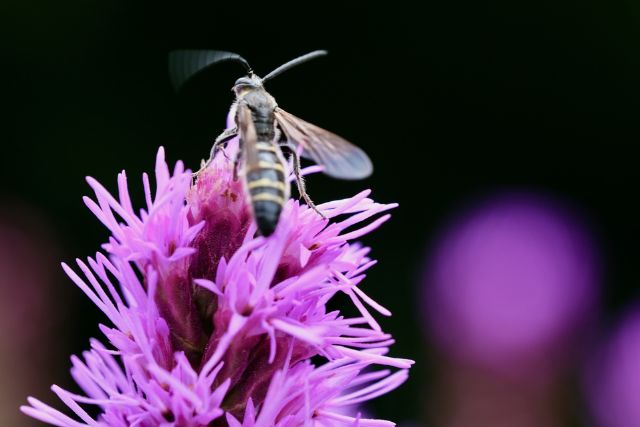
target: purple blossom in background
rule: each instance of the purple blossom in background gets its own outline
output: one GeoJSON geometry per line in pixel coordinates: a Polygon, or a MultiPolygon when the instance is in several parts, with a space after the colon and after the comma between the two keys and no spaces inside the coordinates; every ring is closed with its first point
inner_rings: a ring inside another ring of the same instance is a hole
{"type": "Polygon", "coordinates": [[[552,370],[575,342],[574,338],[583,331],[587,321],[594,318],[594,310],[597,293],[598,267],[593,245],[587,234],[571,212],[544,198],[522,194],[512,194],[496,198],[471,211],[445,230],[433,253],[425,281],[424,304],[428,309],[426,319],[430,330],[438,342],[459,359],[502,370],[516,370],[536,376],[529,363],[543,364],[552,370]]]}
{"type": "Polygon", "coordinates": [[[69,289],[58,290],[57,270],[60,248],[57,239],[50,226],[33,207],[15,200],[4,199],[0,216],[0,326],[0,422],[2,426],[19,427],[32,426],[33,422],[15,410],[24,400],[25,394],[38,390],[44,390],[60,372],[56,367],[64,356],[60,349],[61,325],[65,323],[66,313],[60,312],[59,307],[51,303],[52,299],[65,300],[69,289]]]}
{"type": "MultiPolygon", "coordinates": [[[[118,196],[113,198],[97,181],[88,178],[96,199],[85,198],[85,203],[112,234],[102,251],[85,261],[77,259],[77,270],[64,264],[65,272],[109,319],[109,324],[100,326],[110,345],[91,339],[91,349],[72,359],[71,374],[84,393],[80,396],[53,385],[52,390],[76,416],[68,416],[32,397],[22,412],[56,426],[218,426],[245,427],[332,425],[392,426],[389,421],[362,418],[354,406],[392,390],[405,381],[412,361],[386,355],[393,339],[383,331],[368,309],[387,315],[391,314],[359,289],[366,270],[376,262],[368,258],[369,249],[350,242],[379,227],[390,215],[369,219],[396,206],[373,203],[367,190],[353,197],[318,205],[328,220],[292,199],[286,203],[276,233],[268,239],[258,237],[240,181],[233,181],[231,162],[221,153],[193,184],[191,174],[179,161],[171,174],[160,148],[156,161],[154,190],[147,174],[143,178],[146,207],[138,211],[131,205],[125,172],[118,176],[118,196]],[[347,294],[361,314],[351,319],[326,308],[327,302],[338,292],[347,294]],[[100,411],[96,419],[84,410],[85,405],[96,405],[100,411]]],[[[231,156],[237,147],[231,143],[226,152],[231,156]]]]}
{"type": "Polygon", "coordinates": [[[591,407],[598,421],[598,425],[604,427],[637,427],[640,422],[640,408],[638,394],[640,387],[640,307],[636,306],[633,310],[627,313],[618,326],[607,340],[599,344],[588,365],[586,386],[586,393],[591,407]]]}

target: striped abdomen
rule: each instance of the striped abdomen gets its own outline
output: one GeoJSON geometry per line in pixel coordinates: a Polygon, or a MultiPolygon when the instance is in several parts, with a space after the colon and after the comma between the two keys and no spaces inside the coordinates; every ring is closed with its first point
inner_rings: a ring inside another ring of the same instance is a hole
{"type": "Polygon", "coordinates": [[[258,142],[252,147],[247,147],[248,150],[255,151],[249,157],[255,160],[247,162],[246,183],[253,210],[255,220],[262,235],[269,236],[275,231],[283,206],[289,195],[289,188],[285,178],[285,169],[282,155],[278,146],[269,142],[258,142]]]}

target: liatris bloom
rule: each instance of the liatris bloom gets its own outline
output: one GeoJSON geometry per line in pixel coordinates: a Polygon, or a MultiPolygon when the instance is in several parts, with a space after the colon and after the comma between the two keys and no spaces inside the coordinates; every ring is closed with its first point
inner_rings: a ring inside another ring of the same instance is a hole
{"type": "Polygon", "coordinates": [[[579,217],[553,200],[527,193],[512,193],[493,198],[461,217],[446,231],[433,256],[430,271],[426,274],[425,310],[433,336],[444,349],[459,359],[506,373],[538,379],[555,375],[561,367],[571,347],[581,340],[593,315],[598,292],[598,272],[596,252],[587,232],[580,224],[579,217]]]}
{"type": "MultiPolygon", "coordinates": [[[[412,361],[386,356],[392,337],[383,332],[367,307],[387,316],[391,314],[358,288],[366,270],[376,262],[367,257],[369,249],[350,242],[378,227],[389,215],[368,221],[371,217],[394,207],[373,202],[366,191],[348,199],[330,202],[318,207],[328,219],[290,199],[285,205],[277,231],[269,238],[258,237],[240,181],[234,181],[231,163],[222,152],[192,185],[191,173],[179,161],[171,174],[160,148],[156,160],[154,192],[147,174],[142,175],[147,208],[137,211],[131,203],[124,171],[118,177],[118,198],[113,197],[95,180],[88,178],[96,199],[85,198],[86,205],[113,234],[95,257],[76,261],[83,277],[63,263],[65,272],[107,316],[111,325],[100,325],[109,347],[94,339],[82,358],[73,356],[71,374],[85,395],[76,394],[54,385],[51,390],[76,414],[72,418],[32,397],[22,412],[56,426],[216,426],[247,427],[327,425],[391,426],[389,421],[361,418],[354,406],[390,391],[405,381],[412,361]],[[327,302],[340,291],[351,299],[361,315],[351,318],[326,309],[327,302]],[[98,408],[97,419],[85,410],[87,404],[98,408]]],[[[226,152],[238,149],[231,143],[226,152]]]]}

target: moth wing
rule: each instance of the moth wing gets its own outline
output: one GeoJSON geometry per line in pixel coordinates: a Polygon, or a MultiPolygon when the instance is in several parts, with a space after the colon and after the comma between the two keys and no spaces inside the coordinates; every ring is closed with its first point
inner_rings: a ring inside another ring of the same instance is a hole
{"type": "Polygon", "coordinates": [[[256,150],[257,139],[257,135],[251,112],[248,106],[244,103],[240,103],[237,108],[237,116],[240,141],[243,156],[248,170],[258,167],[259,158],[257,148],[256,150]]]}
{"type": "Polygon", "coordinates": [[[324,166],[324,173],[335,178],[347,180],[363,179],[371,175],[373,168],[372,162],[364,151],[341,137],[317,126],[307,122],[279,108],[275,108],[275,117],[278,124],[290,143],[303,148],[302,156],[310,159],[320,165],[324,166]]]}

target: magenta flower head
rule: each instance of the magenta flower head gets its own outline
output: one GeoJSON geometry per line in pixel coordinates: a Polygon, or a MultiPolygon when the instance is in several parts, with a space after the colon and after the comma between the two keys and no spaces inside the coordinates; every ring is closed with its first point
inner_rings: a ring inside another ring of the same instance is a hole
{"type": "Polygon", "coordinates": [[[545,364],[544,370],[555,368],[583,332],[594,315],[598,291],[598,259],[591,239],[571,210],[548,198],[524,193],[511,193],[493,198],[463,216],[446,229],[432,256],[430,267],[425,277],[426,287],[424,298],[429,329],[436,340],[450,353],[461,359],[495,369],[530,374],[535,372],[529,364],[545,364]]]}
{"type": "Polygon", "coordinates": [[[93,259],[77,260],[77,268],[62,264],[71,279],[109,319],[101,328],[109,344],[91,339],[91,349],[72,359],[71,374],[84,393],[76,394],[54,385],[52,389],[70,410],[67,415],[31,397],[22,412],[56,426],[170,426],[185,427],[216,426],[247,427],[332,425],[391,426],[393,422],[362,418],[355,406],[392,390],[405,381],[412,361],[387,355],[392,336],[383,332],[370,310],[386,315],[391,314],[359,288],[366,270],[376,262],[368,258],[369,249],[352,242],[389,219],[388,214],[371,219],[395,206],[372,202],[366,191],[347,199],[330,202],[317,206],[327,219],[292,199],[285,204],[277,230],[268,238],[258,236],[241,181],[234,181],[231,158],[238,145],[232,142],[192,184],[192,175],[179,161],[171,173],[161,147],[156,160],[154,184],[143,174],[146,206],[138,211],[131,202],[125,172],[118,175],[118,196],[113,196],[94,179],[87,179],[96,197],[84,199],[88,207],[112,234],[93,259]],[[339,292],[348,295],[360,314],[351,318],[327,309],[327,302],[339,292]]]}
{"type": "Polygon", "coordinates": [[[586,364],[585,379],[584,385],[586,397],[599,427],[637,427],[640,419],[640,405],[638,405],[638,391],[640,387],[640,307],[636,304],[632,309],[626,312],[612,331],[603,339],[598,340],[595,348],[586,364]]]}

